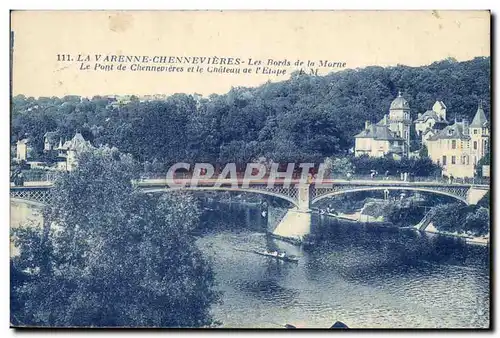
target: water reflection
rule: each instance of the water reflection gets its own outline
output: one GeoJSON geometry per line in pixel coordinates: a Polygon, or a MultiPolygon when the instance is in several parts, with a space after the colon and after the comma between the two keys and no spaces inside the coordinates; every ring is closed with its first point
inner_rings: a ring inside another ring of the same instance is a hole
{"type": "Polygon", "coordinates": [[[398,229],[369,227],[357,224],[333,222],[316,224],[314,228],[325,239],[320,243],[305,250],[265,235],[257,219],[244,224],[241,218],[236,218],[231,225],[227,223],[223,230],[214,230],[205,234],[198,241],[200,247],[213,258],[218,286],[224,293],[224,304],[213,307],[213,314],[227,327],[276,327],[285,323],[308,327],[330,327],[333,322],[340,320],[352,327],[369,328],[386,328],[487,327],[489,320],[489,248],[470,246],[450,238],[423,235],[410,230],[402,231],[398,229]],[[251,253],[226,249],[235,247],[250,250],[283,250],[302,257],[297,264],[284,262],[251,253]],[[211,252],[205,251],[208,245],[212,246],[211,252]]]}

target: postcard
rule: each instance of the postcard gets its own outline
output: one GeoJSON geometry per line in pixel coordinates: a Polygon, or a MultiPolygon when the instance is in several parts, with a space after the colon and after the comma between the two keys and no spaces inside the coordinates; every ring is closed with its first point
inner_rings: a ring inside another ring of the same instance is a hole
{"type": "Polygon", "coordinates": [[[11,11],[10,258],[10,322],[12,328],[99,328],[314,329],[491,329],[491,207],[490,200],[492,115],[491,106],[490,11],[11,11]]]}

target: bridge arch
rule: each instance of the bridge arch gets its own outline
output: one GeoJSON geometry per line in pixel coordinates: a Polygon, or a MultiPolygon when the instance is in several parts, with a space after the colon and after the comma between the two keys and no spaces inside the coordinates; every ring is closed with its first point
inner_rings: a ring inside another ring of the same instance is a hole
{"type": "Polygon", "coordinates": [[[25,204],[39,208],[44,208],[46,205],[46,203],[31,199],[27,198],[11,197],[10,200],[10,202],[24,203],[25,204]]]}
{"type": "Polygon", "coordinates": [[[469,206],[469,204],[466,198],[446,191],[437,190],[429,188],[423,187],[390,186],[378,186],[376,187],[357,187],[334,191],[325,194],[314,198],[311,202],[311,206],[312,205],[321,200],[325,198],[332,197],[338,195],[355,192],[375,191],[386,190],[406,190],[426,192],[430,193],[443,195],[446,196],[451,197],[469,206]]]}
{"type": "Polygon", "coordinates": [[[141,190],[145,193],[155,193],[177,191],[226,191],[242,193],[242,192],[249,193],[254,193],[264,195],[271,196],[285,200],[291,203],[295,207],[299,208],[298,202],[291,197],[271,191],[258,189],[246,188],[245,189],[228,187],[177,187],[173,188],[142,188],[141,190]]]}

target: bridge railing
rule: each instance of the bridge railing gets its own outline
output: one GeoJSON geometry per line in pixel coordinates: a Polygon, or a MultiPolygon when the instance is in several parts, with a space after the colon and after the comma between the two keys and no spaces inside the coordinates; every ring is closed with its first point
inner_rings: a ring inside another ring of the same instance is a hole
{"type": "Polygon", "coordinates": [[[490,183],[489,178],[480,177],[464,178],[453,178],[453,179],[440,176],[412,176],[410,175],[405,178],[405,177],[390,175],[387,176],[378,174],[373,176],[369,175],[353,175],[349,177],[345,176],[333,176],[332,179],[344,179],[364,181],[385,181],[416,182],[442,183],[445,184],[454,184],[489,185],[490,183]]]}
{"type": "MultiPolygon", "coordinates": [[[[399,175],[382,175],[378,174],[376,175],[353,175],[349,176],[343,175],[332,175],[329,177],[325,177],[325,181],[333,180],[340,179],[338,180],[367,181],[387,181],[414,182],[423,182],[449,184],[456,184],[489,185],[490,181],[489,178],[480,177],[468,178],[450,178],[439,176],[418,176],[408,175],[406,178],[399,175]]],[[[149,173],[141,175],[140,180],[159,179],[166,179],[166,173],[149,173]]],[[[173,179],[191,179],[193,175],[191,172],[176,172],[173,179]]],[[[300,173],[294,173],[291,179],[296,180],[300,179],[301,175],[300,173]]],[[[238,172],[236,176],[239,180],[244,179],[244,173],[238,172]]],[[[270,175],[265,175],[262,179],[267,179],[270,175]]],[[[219,173],[214,174],[214,178],[218,177],[219,173]]]]}
{"type": "Polygon", "coordinates": [[[28,170],[24,170],[20,173],[12,174],[11,175],[12,180],[15,176],[21,177],[24,182],[53,182],[57,177],[60,173],[61,172],[53,171],[48,171],[28,170]]]}

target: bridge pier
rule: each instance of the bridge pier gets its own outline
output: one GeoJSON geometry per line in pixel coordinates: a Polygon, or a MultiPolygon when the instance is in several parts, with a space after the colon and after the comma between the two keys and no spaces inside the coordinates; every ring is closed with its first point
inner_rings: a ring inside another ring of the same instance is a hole
{"type": "Polygon", "coordinates": [[[308,211],[302,211],[298,209],[289,209],[279,223],[272,233],[277,236],[296,239],[302,239],[306,235],[310,234],[311,228],[311,213],[308,211]]]}
{"type": "Polygon", "coordinates": [[[297,192],[297,198],[298,202],[296,207],[286,210],[286,213],[279,215],[283,217],[280,217],[273,222],[278,225],[271,231],[273,235],[281,237],[297,239],[301,239],[306,235],[311,233],[311,214],[309,206],[310,206],[310,184],[305,183],[300,185],[297,192]]]}
{"type": "Polygon", "coordinates": [[[481,199],[483,197],[484,197],[489,190],[485,189],[477,188],[473,186],[468,190],[467,195],[467,203],[470,205],[474,205],[478,203],[481,199]]]}

